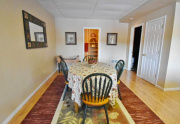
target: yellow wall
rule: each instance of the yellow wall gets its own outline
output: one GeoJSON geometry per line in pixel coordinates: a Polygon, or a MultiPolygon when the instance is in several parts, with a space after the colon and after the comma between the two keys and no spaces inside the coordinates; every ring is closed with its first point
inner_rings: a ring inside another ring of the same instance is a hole
{"type": "MultiPolygon", "coordinates": [[[[98,39],[98,34],[99,36],[98,32],[99,34],[99,29],[84,29],[84,42],[86,43],[90,43],[90,40],[92,38],[96,38],[97,42],[99,42],[98,39]],[[91,35],[93,32],[96,36],[97,37],[92,37],[91,35]]],[[[86,52],[85,51],[84,56],[91,55],[90,48],[91,50],[90,44],[88,46],[88,52],[86,52]]],[[[98,55],[98,50],[97,53],[98,55]]],[[[98,56],[97,55],[97,57],[98,57],[98,56]]]]}
{"type": "Polygon", "coordinates": [[[180,12],[179,14],[180,10],[180,3],[176,3],[175,16],[174,21],[173,32],[171,44],[170,49],[169,59],[168,64],[166,78],[165,88],[180,88],[180,59],[179,55],[180,53],[180,12]]]}
{"type": "MultiPolygon", "coordinates": [[[[131,27],[144,23],[144,26],[142,40],[142,46],[144,45],[144,41],[145,27],[146,29],[145,24],[146,22],[163,16],[167,16],[167,18],[165,28],[164,39],[162,49],[162,53],[160,63],[159,77],[157,83],[159,86],[164,87],[165,83],[166,74],[167,70],[167,66],[169,57],[169,54],[171,42],[172,34],[174,19],[175,8],[175,4],[171,4],[171,5],[165,7],[149,14],[131,22],[129,25],[128,42],[128,47],[129,47],[130,39],[130,33],[131,27]]],[[[129,52],[129,48],[127,50],[127,57],[128,59],[129,52]]],[[[140,57],[141,55],[143,53],[140,53],[140,57]]],[[[141,51],[143,51],[143,46],[142,49],[141,51]]],[[[141,61],[140,60],[140,65],[141,65],[141,61]]],[[[142,58],[139,59],[141,60],[142,58]]]]}
{"type": "Polygon", "coordinates": [[[85,42],[85,43],[89,43],[91,38],[92,38],[91,35],[93,32],[95,34],[97,39],[98,39],[98,35],[99,29],[85,29],[84,32],[84,36],[85,40],[84,38],[85,42]]]}
{"type": "Polygon", "coordinates": [[[55,55],[56,57],[55,27],[54,24],[54,18],[43,8],[39,4],[36,0],[1,0],[0,3],[0,123],[8,117],[27,97],[56,69],[55,55]],[[26,49],[25,43],[23,21],[22,14],[22,10],[26,11],[45,22],[46,23],[48,47],[46,48],[26,49]]]}

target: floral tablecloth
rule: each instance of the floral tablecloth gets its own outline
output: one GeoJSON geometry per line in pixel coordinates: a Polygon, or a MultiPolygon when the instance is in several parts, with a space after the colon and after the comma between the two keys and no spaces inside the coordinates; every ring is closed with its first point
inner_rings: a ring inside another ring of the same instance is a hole
{"type": "Polygon", "coordinates": [[[71,99],[76,102],[80,107],[81,105],[81,100],[82,86],[82,82],[84,78],[90,74],[95,73],[104,73],[108,75],[112,78],[113,83],[112,88],[109,95],[110,95],[109,102],[112,107],[114,107],[115,103],[115,98],[119,97],[118,96],[117,87],[117,76],[115,68],[105,63],[102,63],[100,62],[95,65],[92,66],[90,65],[86,62],[79,62],[81,63],[76,63],[70,66],[68,76],[69,86],[72,90],[72,92],[71,99]]]}

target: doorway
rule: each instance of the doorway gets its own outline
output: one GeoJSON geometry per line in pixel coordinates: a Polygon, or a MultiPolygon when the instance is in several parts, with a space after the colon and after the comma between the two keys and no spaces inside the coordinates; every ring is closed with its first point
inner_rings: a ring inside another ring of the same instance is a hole
{"type": "Polygon", "coordinates": [[[141,39],[142,27],[143,26],[138,26],[140,27],[136,27],[134,30],[134,41],[132,55],[132,65],[131,70],[135,72],[137,72],[138,65],[139,53],[141,39]]]}
{"type": "Polygon", "coordinates": [[[131,28],[131,34],[130,38],[129,51],[128,64],[128,68],[126,69],[131,70],[135,71],[137,76],[140,76],[141,74],[140,75],[141,71],[141,59],[142,55],[139,53],[142,53],[142,38],[144,23],[138,25],[136,25],[132,27],[131,28]]]}
{"type": "Polygon", "coordinates": [[[84,57],[88,55],[93,55],[95,59],[97,59],[99,62],[99,55],[100,57],[99,52],[99,42],[100,44],[99,40],[99,36],[100,30],[96,28],[92,29],[94,28],[85,28],[84,31],[84,57]]]}

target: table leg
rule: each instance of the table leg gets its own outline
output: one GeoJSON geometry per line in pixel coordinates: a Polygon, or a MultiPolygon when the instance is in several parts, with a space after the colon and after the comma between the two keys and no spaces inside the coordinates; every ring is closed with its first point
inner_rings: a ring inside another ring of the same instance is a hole
{"type": "Polygon", "coordinates": [[[110,112],[111,110],[112,112],[113,108],[108,102],[107,104],[107,108],[110,112]]]}
{"type": "Polygon", "coordinates": [[[77,103],[75,101],[74,103],[75,109],[75,113],[78,113],[79,111],[79,107],[77,103]]]}

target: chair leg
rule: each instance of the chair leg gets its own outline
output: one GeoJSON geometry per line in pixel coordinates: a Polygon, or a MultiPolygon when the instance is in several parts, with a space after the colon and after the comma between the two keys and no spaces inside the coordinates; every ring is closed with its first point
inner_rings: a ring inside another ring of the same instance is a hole
{"type": "Polygon", "coordinates": [[[107,114],[107,109],[106,105],[104,105],[105,113],[106,114],[107,124],[109,124],[108,113],[107,114]]]}
{"type": "Polygon", "coordinates": [[[120,91],[119,86],[117,83],[118,91],[118,92],[120,100],[122,100],[120,91]]]}
{"type": "Polygon", "coordinates": [[[58,63],[58,68],[60,74],[60,63],[58,63]]]}
{"type": "Polygon", "coordinates": [[[63,102],[64,100],[66,95],[67,87],[68,89],[68,84],[66,84],[65,88],[65,92],[63,98],[63,102]]]}
{"type": "Polygon", "coordinates": [[[82,105],[82,110],[84,108],[85,104],[83,102],[82,105]]]}
{"type": "Polygon", "coordinates": [[[82,124],[86,123],[85,122],[86,114],[87,109],[87,105],[85,103],[85,108],[84,112],[83,123],[82,124]]]}

